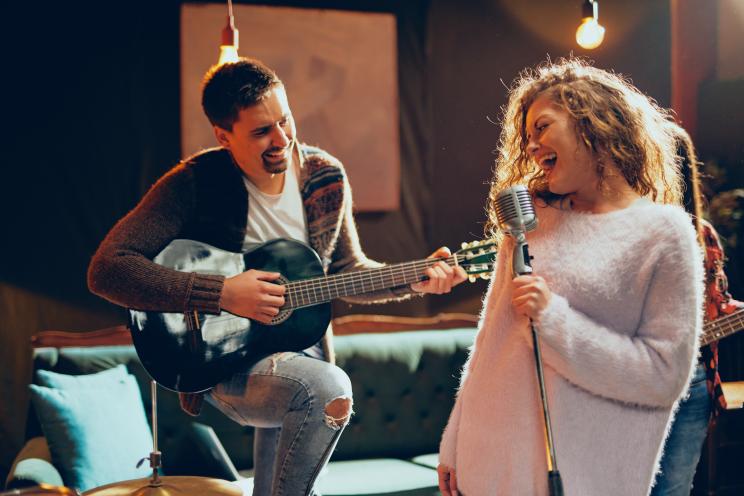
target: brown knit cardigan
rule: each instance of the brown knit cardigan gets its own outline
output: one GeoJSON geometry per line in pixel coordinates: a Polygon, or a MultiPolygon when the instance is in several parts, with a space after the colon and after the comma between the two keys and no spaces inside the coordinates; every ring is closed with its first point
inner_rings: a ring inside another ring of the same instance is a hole
{"type": "MultiPolygon", "coordinates": [[[[248,213],[249,197],[239,169],[226,149],[214,148],[199,153],[181,162],[157,181],[136,207],[115,225],[104,239],[91,261],[88,272],[88,285],[92,292],[118,305],[139,310],[170,312],[185,312],[196,311],[215,314],[220,312],[220,299],[224,281],[224,276],[182,272],[155,264],[152,260],[174,239],[190,239],[204,242],[226,251],[241,252],[245,235],[248,213]]],[[[357,231],[353,220],[351,191],[342,164],[329,154],[317,148],[299,145],[301,161],[300,188],[307,221],[310,245],[318,253],[327,273],[336,273],[378,267],[382,265],[367,258],[360,247],[357,231]]],[[[367,303],[404,298],[413,293],[408,286],[347,299],[351,301],[367,303]]],[[[200,411],[203,395],[181,395],[181,402],[186,412],[195,415],[200,411]]],[[[321,340],[327,361],[334,362],[331,327],[321,340]]]]}

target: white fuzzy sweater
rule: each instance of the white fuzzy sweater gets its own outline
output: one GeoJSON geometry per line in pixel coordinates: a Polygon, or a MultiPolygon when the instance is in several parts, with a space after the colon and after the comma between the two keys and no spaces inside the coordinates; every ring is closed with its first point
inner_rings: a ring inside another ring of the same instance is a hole
{"type": "MultiPolygon", "coordinates": [[[[701,254],[689,216],[681,209],[640,200],[627,209],[601,214],[576,213],[548,207],[536,208],[540,226],[527,236],[535,274],[545,277],[553,296],[538,324],[557,460],[566,496],[645,496],[649,491],[674,407],[687,386],[693,367],[702,320],[703,275],[701,254]]],[[[485,298],[477,337],[463,374],[460,390],[440,447],[440,462],[456,468],[458,487],[468,496],[547,495],[547,467],[542,416],[528,319],[515,313],[511,304],[511,261],[513,240],[507,238],[502,246],[494,276],[485,298]]]]}

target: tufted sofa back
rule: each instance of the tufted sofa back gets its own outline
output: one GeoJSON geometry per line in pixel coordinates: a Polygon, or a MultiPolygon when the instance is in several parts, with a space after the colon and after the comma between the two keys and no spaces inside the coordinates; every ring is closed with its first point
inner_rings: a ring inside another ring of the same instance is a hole
{"type": "MultiPolygon", "coordinates": [[[[437,451],[440,436],[451,409],[460,373],[475,334],[475,328],[344,335],[334,338],[338,365],[347,371],[352,381],[355,412],[334,454],[333,460],[391,457],[405,458],[437,451]]],[[[124,363],[139,382],[146,411],[150,414],[149,378],[131,345],[80,347],[44,347],[34,349],[34,368],[69,374],[83,374],[92,373],[124,363]]],[[[177,394],[161,389],[158,394],[159,446],[163,454],[164,471],[168,474],[197,473],[194,467],[184,466],[188,461],[188,451],[183,449],[184,438],[193,419],[180,410],[177,394]]],[[[197,421],[212,426],[238,470],[252,468],[252,428],[240,426],[206,403],[204,409],[197,421]]],[[[42,435],[35,413],[29,411],[26,438],[42,435]]]]}
{"type": "Polygon", "coordinates": [[[422,454],[437,452],[441,434],[451,410],[462,367],[474,337],[474,329],[453,329],[449,330],[418,331],[380,334],[362,334],[337,337],[336,344],[338,365],[347,372],[352,382],[355,412],[340,441],[334,456],[334,460],[386,457],[408,458],[422,454]]]}

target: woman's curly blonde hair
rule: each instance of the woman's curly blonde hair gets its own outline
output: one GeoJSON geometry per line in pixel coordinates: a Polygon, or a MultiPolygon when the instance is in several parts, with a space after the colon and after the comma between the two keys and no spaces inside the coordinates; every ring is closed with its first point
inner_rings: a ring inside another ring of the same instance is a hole
{"type": "Polygon", "coordinates": [[[541,95],[547,95],[570,114],[574,120],[578,136],[597,159],[597,169],[601,188],[607,172],[605,160],[609,159],[637,193],[660,203],[681,203],[683,181],[676,152],[675,137],[669,124],[673,119],[670,113],[641,92],[622,76],[594,67],[582,59],[571,58],[545,62],[534,69],[524,70],[514,82],[509,92],[510,96],[501,120],[502,127],[494,174],[489,195],[486,234],[498,240],[501,236],[495,212],[495,201],[499,191],[525,181],[534,196],[551,204],[562,199],[548,190],[546,174],[527,154],[526,114],[533,102],[541,95]]]}

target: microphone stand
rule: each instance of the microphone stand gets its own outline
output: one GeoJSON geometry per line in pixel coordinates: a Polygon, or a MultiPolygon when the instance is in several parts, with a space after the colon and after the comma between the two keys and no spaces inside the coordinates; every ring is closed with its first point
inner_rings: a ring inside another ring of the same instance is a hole
{"type": "MultiPolygon", "coordinates": [[[[532,336],[536,370],[544,419],[548,472],[548,486],[550,496],[564,496],[563,487],[561,475],[557,467],[547,397],[545,387],[540,343],[538,337],[537,328],[531,317],[530,324],[532,336]]],[[[529,254],[528,246],[524,232],[520,231],[515,234],[515,244],[512,263],[514,276],[532,274],[533,271],[530,262],[532,258],[529,254]]]]}

